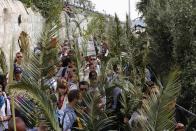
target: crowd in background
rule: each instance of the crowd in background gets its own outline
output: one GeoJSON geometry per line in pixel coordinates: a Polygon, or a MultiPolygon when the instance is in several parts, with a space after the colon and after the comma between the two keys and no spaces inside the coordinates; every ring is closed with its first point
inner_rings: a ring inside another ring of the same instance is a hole
{"type": "MultiPolygon", "coordinates": [[[[90,48],[94,51],[93,55],[82,56],[82,61],[86,64],[78,71],[76,60],[73,58],[74,52],[70,47],[70,43],[66,41],[61,45],[61,49],[59,53],[59,57],[60,61],[57,68],[57,72],[50,79],[45,81],[45,85],[49,85],[51,92],[55,94],[56,98],[56,115],[60,128],[65,131],[73,130],[77,128],[81,129],[83,126],[78,113],[88,113],[88,108],[83,100],[86,94],[96,96],[100,99],[97,106],[100,111],[104,111],[107,107],[113,110],[113,114],[118,116],[120,122],[128,125],[135,131],[142,131],[142,127],[139,123],[140,120],[148,121],[143,112],[145,103],[147,103],[151,95],[159,95],[159,88],[153,80],[153,76],[149,69],[145,70],[146,75],[145,79],[146,87],[143,92],[143,97],[142,95],[141,101],[134,112],[128,116],[124,116],[119,113],[122,107],[120,101],[122,90],[120,87],[114,87],[112,91],[112,100],[109,102],[111,106],[107,106],[107,95],[102,92],[99,86],[101,71],[101,63],[103,58],[108,56],[109,52],[107,41],[102,40],[101,44],[98,44],[94,41],[91,42],[93,48],[90,48]],[[75,111],[75,107],[79,105],[80,107],[80,112],[75,111]],[[76,72],[80,72],[79,74],[76,72]]],[[[11,112],[9,95],[8,97],[5,92],[6,84],[6,76],[0,75],[0,131],[8,130],[13,131],[13,120],[11,112]]],[[[15,82],[20,82],[22,78],[22,74],[23,70],[22,67],[23,55],[21,52],[17,52],[15,57],[13,78],[15,82]]],[[[26,124],[21,115],[16,115],[16,125],[17,131],[24,131],[29,130],[34,131],[38,130],[40,131],[47,130],[45,126],[41,123],[37,128],[27,129],[26,124]]],[[[109,84],[114,81],[118,82],[121,71],[120,66],[115,63],[112,67],[112,72],[107,75],[107,81],[109,84]]],[[[184,131],[184,124],[178,123],[175,130],[178,131],[184,131]]],[[[33,51],[37,55],[41,53],[41,49],[37,48],[33,51]]],[[[119,129],[119,127],[115,125],[110,127],[110,129],[119,129]]]]}

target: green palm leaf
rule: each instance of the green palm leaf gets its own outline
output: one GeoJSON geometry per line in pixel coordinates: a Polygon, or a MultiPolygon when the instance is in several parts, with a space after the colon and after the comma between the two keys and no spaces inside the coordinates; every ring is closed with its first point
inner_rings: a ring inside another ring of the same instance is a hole
{"type": "Polygon", "coordinates": [[[157,96],[153,95],[150,99],[148,104],[146,104],[145,108],[146,112],[144,113],[148,120],[147,122],[143,122],[145,123],[144,126],[147,131],[154,131],[161,130],[159,131],[166,130],[173,130],[174,128],[174,120],[175,100],[179,94],[180,90],[179,73],[179,72],[180,71],[176,70],[172,72],[171,72],[166,82],[165,86],[161,84],[160,85],[161,88],[160,95],[157,96]]]}
{"type": "Polygon", "coordinates": [[[86,106],[87,106],[88,112],[81,113],[82,121],[83,121],[84,129],[82,130],[89,131],[101,131],[109,127],[114,124],[114,120],[113,122],[114,116],[110,116],[110,117],[106,115],[105,111],[100,111],[99,107],[98,109],[98,104],[100,101],[100,97],[99,95],[87,94],[85,98],[83,99],[86,106]]]}
{"type": "Polygon", "coordinates": [[[60,130],[59,127],[55,114],[55,110],[52,104],[51,103],[50,99],[47,95],[47,94],[43,92],[40,88],[37,87],[37,85],[32,85],[32,83],[28,83],[28,81],[23,81],[25,82],[22,82],[18,84],[10,85],[11,92],[12,90],[13,92],[17,90],[17,91],[21,90],[22,91],[28,91],[29,97],[31,97],[35,99],[38,103],[38,104],[44,113],[46,118],[50,123],[52,127],[55,131],[59,131],[60,130]]]}

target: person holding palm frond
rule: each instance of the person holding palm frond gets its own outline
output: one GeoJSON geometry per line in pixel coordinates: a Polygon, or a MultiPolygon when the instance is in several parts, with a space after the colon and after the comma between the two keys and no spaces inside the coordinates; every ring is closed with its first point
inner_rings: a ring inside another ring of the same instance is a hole
{"type": "Polygon", "coordinates": [[[58,81],[57,88],[57,116],[59,123],[62,119],[63,115],[63,111],[65,110],[66,106],[68,103],[68,95],[67,97],[68,93],[68,88],[67,81],[65,80],[60,81],[62,82],[58,81]]]}

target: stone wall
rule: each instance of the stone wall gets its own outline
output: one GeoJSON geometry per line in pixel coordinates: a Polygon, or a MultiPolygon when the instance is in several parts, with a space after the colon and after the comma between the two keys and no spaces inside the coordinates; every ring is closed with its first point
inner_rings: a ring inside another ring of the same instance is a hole
{"type": "Polygon", "coordinates": [[[12,46],[14,49],[14,53],[18,51],[19,51],[18,39],[22,31],[26,32],[28,35],[29,40],[30,44],[30,48],[33,49],[39,40],[42,32],[44,23],[44,19],[39,12],[34,11],[30,8],[26,8],[20,1],[16,0],[0,0],[0,48],[2,48],[6,55],[7,63],[9,63],[9,53],[12,46]]]}

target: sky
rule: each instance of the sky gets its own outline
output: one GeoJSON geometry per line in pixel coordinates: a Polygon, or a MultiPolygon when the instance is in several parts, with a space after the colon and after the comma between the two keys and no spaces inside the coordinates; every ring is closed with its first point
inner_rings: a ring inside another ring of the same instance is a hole
{"type": "MultiPolygon", "coordinates": [[[[95,5],[95,10],[100,11],[102,13],[106,12],[106,14],[114,15],[116,12],[121,21],[125,21],[126,17],[126,12],[128,15],[128,0],[91,0],[95,5]],[[103,11],[104,10],[106,11],[103,11]]],[[[136,12],[136,3],[140,0],[130,0],[131,6],[130,5],[131,9],[131,18],[132,20],[138,17],[139,17],[138,12],[137,10],[136,12]]]]}

